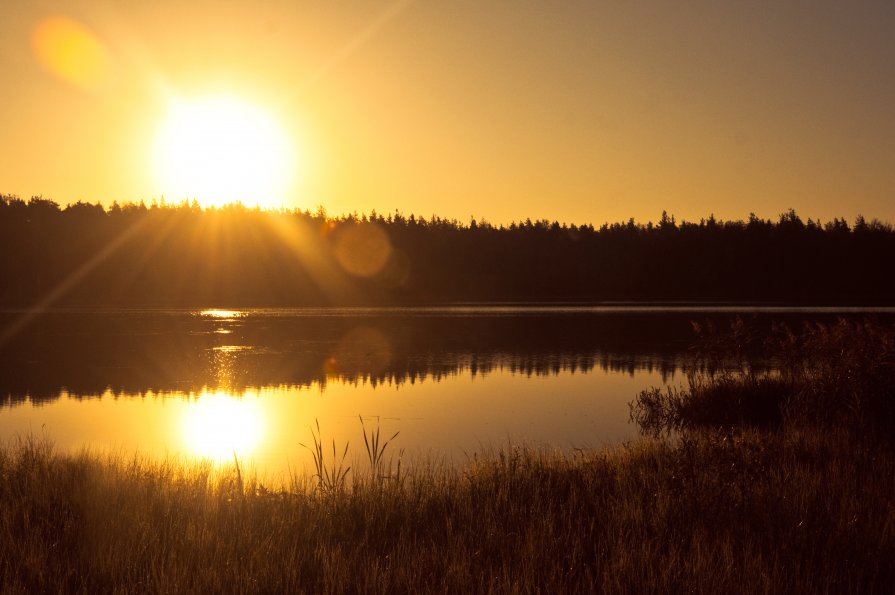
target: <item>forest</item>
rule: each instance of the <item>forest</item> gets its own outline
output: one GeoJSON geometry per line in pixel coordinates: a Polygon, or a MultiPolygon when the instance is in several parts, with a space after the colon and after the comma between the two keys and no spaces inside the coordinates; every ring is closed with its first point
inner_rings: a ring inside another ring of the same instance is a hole
{"type": "Polygon", "coordinates": [[[398,213],[330,216],[321,208],[315,212],[296,210],[263,211],[236,204],[218,208],[201,208],[197,203],[138,203],[103,205],[80,202],[62,207],[52,200],[0,195],[0,305],[7,308],[65,306],[105,307],[304,306],[401,305],[468,302],[719,302],[800,305],[883,305],[891,303],[895,282],[891,267],[895,253],[895,232],[890,224],[858,217],[856,222],[804,220],[791,209],[774,221],[751,215],[747,220],[722,221],[711,216],[698,222],[679,221],[664,212],[656,223],[626,222],[576,225],[542,220],[499,225],[473,219],[466,222],[398,213]]]}

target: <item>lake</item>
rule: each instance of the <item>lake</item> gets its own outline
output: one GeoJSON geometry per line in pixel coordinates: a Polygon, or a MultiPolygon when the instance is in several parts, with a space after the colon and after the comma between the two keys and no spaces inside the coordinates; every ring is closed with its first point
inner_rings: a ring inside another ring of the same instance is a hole
{"type": "Polygon", "coordinates": [[[311,444],[311,426],[319,422],[324,442],[341,450],[349,443],[349,462],[365,455],[359,415],[369,429],[380,427],[384,439],[399,431],[388,451],[409,461],[427,459],[455,465],[492,448],[524,443],[568,450],[619,444],[639,435],[629,420],[629,402],[644,388],[687,382],[680,368],[692,355],[693,321],[725,328],[737,315],[766,330],[772,322],[834,321],[837,317],[895,317],[895,309],[753,308],[718,306],[506,306],[399,308],[140,310],[67,310],[0,313],[0,432],[4,439],[27,434],[49,437],[61,451],[88,449],[154,457],[203,458],[228,463],[235,457],[271,480],[309,468],[310,456],[300,443],[311,444]]]}

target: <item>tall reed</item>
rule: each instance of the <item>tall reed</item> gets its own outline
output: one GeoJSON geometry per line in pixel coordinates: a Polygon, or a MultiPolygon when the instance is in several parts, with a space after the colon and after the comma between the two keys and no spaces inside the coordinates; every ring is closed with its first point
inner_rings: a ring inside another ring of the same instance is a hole
{"type": "MultiPolygon", "coordinates": [[[[380,481],[392,478],[390,464],[387,470],[384,469],[384,455],[387,447],[400,433],[399,431],[395,432],[389,439],[384,442],[380,443],[380,428],[378,424],[375,429],[371,429],[369,436],[364,422],[363,416],[358,415],[362,428],[365,447],[372,477],[376,481],[380,481]]],[[[401,471],[401,460],[399,456],[396,476],[393,478],[397,481],[400,481],[401,471]]]]}
{"type": "Polygon", "coordinates": [[[337,457],[335,440],[332,441],[332,461],[328,466],[325,460],[323,441],[319,421],[315,419],[316,434],[312,426],[311,432],[313,447],[300,443],[298,443],[312,454],[315,470],[314,476],[317,480],[317,486],[322,492],[332,493],[343,488],[347,476],[352,467],[344,465],[350,443],[346,443],[340,459],[337,457]]]}

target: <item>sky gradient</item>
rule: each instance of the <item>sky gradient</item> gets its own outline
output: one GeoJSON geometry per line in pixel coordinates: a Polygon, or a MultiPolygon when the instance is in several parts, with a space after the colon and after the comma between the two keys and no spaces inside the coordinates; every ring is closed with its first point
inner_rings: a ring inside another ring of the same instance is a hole
{"type": "Polygon", "coordinates": [[[805,1],[705,2],[283,2],[86,0],[79,2],[4,2],[0,8],[0,78],[6,91],[0,117],[0,192],[72,202],[178,200],[153,173],[153,148],[172,102],[210,95],[234,96],[268,114],[292,144],[290,180],[282,195],[283,206],[315,210],[319,204],[333,214],[372,209],[506,223],[528,217],[579,223],[627,220],[657,220],[664,209],[682,219],[747,217],[750,212],[773,218],[793,207],[805,218],[864,217],[895,220],[895,3],[805,1]],[[79,53],[90,56],[91,68],[70,73],[41,54],[41,32],[58,22],[74,23],[83,34],[79,53]]]}

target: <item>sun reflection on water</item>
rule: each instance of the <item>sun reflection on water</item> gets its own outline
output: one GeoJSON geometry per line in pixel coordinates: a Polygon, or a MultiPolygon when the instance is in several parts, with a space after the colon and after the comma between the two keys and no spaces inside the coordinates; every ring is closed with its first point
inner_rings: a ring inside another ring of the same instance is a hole
{"type": "Polygon", "coordinates": [[[238,310],[216,309],[207,309],[199,312],[200,316],[218,319],[235,319],[243,316],[244,312],[238,310]]]}
{"type": "Polygon", "coordinates": [[[182,428],[183,439],[189,451],[194,455],[220,462],[233,460],[234,455],[238,458],[250,457],[261,445],[266,429],[266,421],[258,395],[247,393],[241,397],[231,396],[220,392],[215,393],[204,393],[188,405],[183,415],[182,428]]]}

